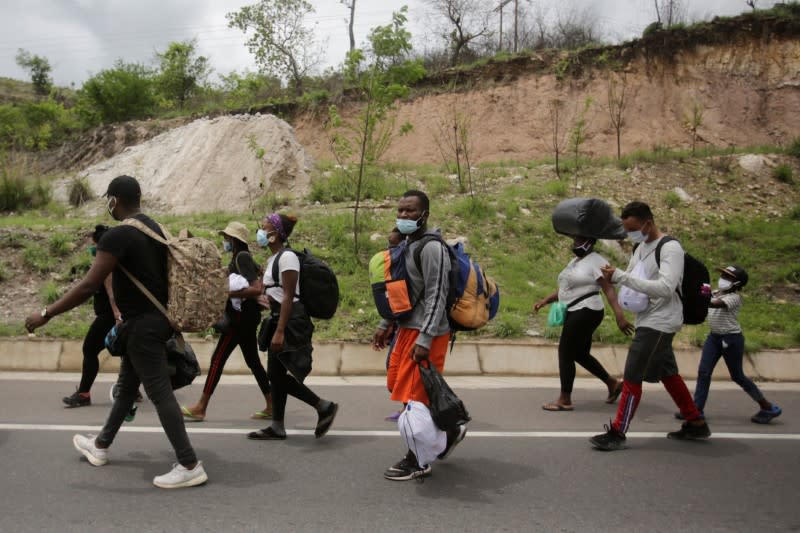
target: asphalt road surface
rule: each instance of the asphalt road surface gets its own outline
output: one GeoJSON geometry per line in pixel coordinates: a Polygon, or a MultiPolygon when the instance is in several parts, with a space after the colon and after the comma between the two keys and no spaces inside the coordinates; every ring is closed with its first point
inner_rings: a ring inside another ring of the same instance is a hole
{"type": "MultiPolygon", "coordinates": [[[[168,471],[175,458],[149,402],[141,404],[135,422],[123,426],[104,467],[93,467],[71,447],[74,432],[97,433],[109,409],[108,389],[114,376],[102,375],[94,387],[91,407],[63,409],[60,398],[74,391],[78,375],[0,373],[0,532],[82,531],[349,531],[575,531],[800,531],[800,422],[800,384],[761,384],[768,398],[782,406],[784,414],[765,427],[749,422],[757,407],[736,385],[714,382],[706,411],[713,438],[702,443],[666,440],[665,433],[678,427],[669,395],[658,385],[648,385],[629,435],[627,451],[607,452],[593,450],[587,439],[612,418],[615,407],[602,403],[606,393],[598,381],[578,380],[573,396],[577,410],[567,413],[543,412],[540,404],[557,398],[558,380],[522,378],[450,378],[450,382],[474,416],[466,438],[447,461],[434,463],[432,476],[423,481],[394,482],[383,479],[382,472],[404,455],[404,448],[395,426],[383,418],[395,409],[379,378],[310,378],[309,383],[322,397],[340,402],[339,416],[328,436],[314,439],[315,411],[291,398],[285,415],[289,438],[282,442],[253,442],[244,434],[267,424],[247,418],[264,405],[250,376],[224,377],[212,400],[205,423],[187,423],[194,446],[209,475],[208,485],[169,492],[152,486],[152,477],[168,471]]],[[[203,380],[177,392],[180,403],[189,404],[199,397],[203,380]]]]}

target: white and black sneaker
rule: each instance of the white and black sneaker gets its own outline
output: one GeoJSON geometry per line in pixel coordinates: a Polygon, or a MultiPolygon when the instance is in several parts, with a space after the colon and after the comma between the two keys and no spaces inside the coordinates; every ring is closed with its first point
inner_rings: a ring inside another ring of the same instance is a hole
{"type": "Polygon", "coordinates": [[[430,475],[432,469],[430,465],[420,466],[416,458],[413,453],[409,451],[407,455],[400,461],[388,469],[384,473],[384,477],[389,480],[400,481],[406,481],[430,475]]]}
{"type": "Polygon", "coordinates": [[[443,452],[438,455],[436,459],[442,460],[446,459],[460,442],[465,438],[467,431],[467,426],[463,424],[458,426],[455,430],[451,430],[447,431],[447,440],[446,447],[443,452]]]}

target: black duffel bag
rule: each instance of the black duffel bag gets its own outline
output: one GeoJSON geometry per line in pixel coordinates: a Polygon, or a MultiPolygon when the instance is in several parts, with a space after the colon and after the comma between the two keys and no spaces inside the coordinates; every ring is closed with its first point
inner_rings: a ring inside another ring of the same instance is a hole
{"type": "Polygon", "coordinates": [[[620,218],[614,215],[609,204],[603,200],[594,198],[572,198],[560,202],[554,210],[551,217],[554,230],[558,233],[569,236],[579,236],[597,239],[623,240],[627,236],[620,218]]]}
{"type": "Polygon", "coordinates": [[[428,368],[420,363],[419,368],[424,387],[429,399],[429,407],[432,419],[439,429],[444,431],[453,430],[459,426],[468,423],[471,419],[463,403],[452,390],[433,364],[428,361],[428,368]]]}
{"type": "Polygon", "coordinates": [[[196,356],[190,345],[185,341],[180,333],[175,332],[166,343],[166,351],[171,383],[173,391],[191,384],[197,376],[201,375],[201,370],[196,356]]]}

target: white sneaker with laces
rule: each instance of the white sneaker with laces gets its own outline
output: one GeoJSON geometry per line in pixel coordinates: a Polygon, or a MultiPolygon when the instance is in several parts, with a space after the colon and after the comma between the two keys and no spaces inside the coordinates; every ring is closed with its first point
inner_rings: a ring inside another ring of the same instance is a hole
{"type": "Polygon", "coordinates": [[[175,462],[171,471],[163,475],[157,476],[153,479],[153,484],[160,488],[170,489],[197,486],[205,483],[208,479],[207,475],[203,467],[202,462],[198,461],[196,466],[190,470],[175,462]]]}
{"type": "Polygon", "coordinates": [[[94,466],[100,466],[104,465],[108,462],[107,455],[107,449],[98,448],[95,444],[95,435],[86,435],[76,434],[73,438],[73,444],[76,450],[86,457],[87,460],[94,466]]]}

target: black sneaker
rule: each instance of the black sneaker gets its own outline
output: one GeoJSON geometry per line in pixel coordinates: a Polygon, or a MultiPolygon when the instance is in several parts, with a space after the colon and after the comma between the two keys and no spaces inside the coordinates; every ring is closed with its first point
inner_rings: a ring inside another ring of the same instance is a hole
{"type": "Polygon", "coordinates": [[[668,433],[667,437],[671,439],[680,440],[697,440],[710,438],[711,434],[710,429],[707,423],[704,420],[702,425],[693,425],[688,422],[686,422],[682,425],[680,430],[668,433]]]}
{"type": "Polygon", "coordinates": [[[605,451],[613,451],[625,449],[627,446],[625,445],[626,437],[624,433],[620,432],[613,428],[613,425],[604,425],[606,433],[596,435],[590,438],[590,443],[598,449],[605,451]]]}
{"type": "Polygon", "coordinates": [[[71,408],[87,406],[91,405],[91,399],[89,395],[83,395],[77,391],[69,396],[61,398],[63,403],[64,403],[66,407],[71,408]]]}
{"type": "Polygon", "coordinates": [[[430,475],[432,469],[430,465],[420,466],[413,454],[409,452],[407,456],[384,472],[384,478],[396,481],[406,481],[430,475]]]}
{"type": "Polygon", "coordinates": [[[447,442],[446,447],[442,453],[437,456],[438,460],[443,460],[447,458],[459,443],[464,439],[467,432],[467,428],[466,425],[459,425],[457,429],[447,432],[447,442]]]}

